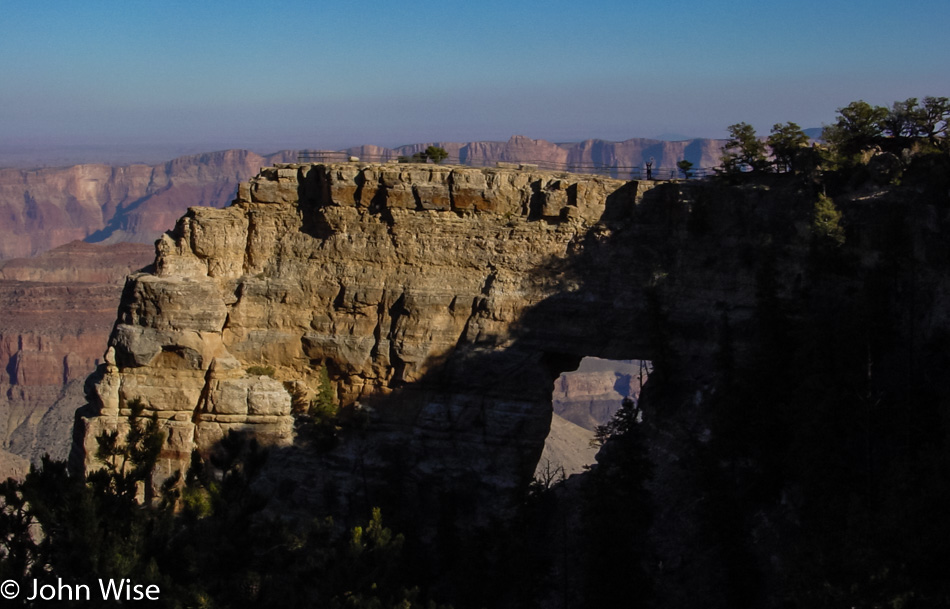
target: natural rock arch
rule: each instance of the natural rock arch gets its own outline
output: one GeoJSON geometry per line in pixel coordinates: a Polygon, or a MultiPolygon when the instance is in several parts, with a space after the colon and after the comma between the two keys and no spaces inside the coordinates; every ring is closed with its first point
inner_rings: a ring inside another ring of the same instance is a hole
{"type": "Polygon", "coordinates": [[[755,302],[755,269],[744,234],[751,230],[740,204],[712,200],[708,185],[641,183],[562,173],[481,168],[341,164],[276,166],[241,186],[235,204],[225,209],[192,208],[158,244],[154,271],[129,277],[106,362],[94,380],[91,404],[78,420],[75,455],[87,468],[95,467],[95,435],[124,424],[127,401],[141,397],[168,433],[159,476],[185,468],[192,450],[208,450],[229,430],[246,430],[278,448],[272,461],[276,477],[294,482],[289,501],[303,503],[333,501],[397,502],[404,510],[449,498],[483,515],[506,506],[531,477],[548,432],[552,382],[562,372],[575,368],[582,357],[663,360],[665,350],[676,351],[680,366],[710,360],[724,311],[735,328],[747,323],[755,302]],[[322,456],[293,445],[292,400],[305,401],[317,390],[317,367],[327,364],[343,405],[358,404],[370,417],[366,427],[347,433],[336,450],[322,456]],[[262,363],[275,367],[275,379],[248,375],[247,367],[262,363]]]}

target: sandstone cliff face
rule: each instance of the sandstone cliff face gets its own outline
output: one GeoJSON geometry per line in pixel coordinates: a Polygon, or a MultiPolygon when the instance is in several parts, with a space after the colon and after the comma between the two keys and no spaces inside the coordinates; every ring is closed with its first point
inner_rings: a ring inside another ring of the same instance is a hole
{"type": "MultiPolygon", "coordinates": [[[[385,468],[387,450],[407,450],[412,457],[401,475],[411,478],[419,501],[436,492],[434,481],[484,498],[513,490],[532,474],[548,431],[552,382],[563,369],[577,365],[586,345],[569,343],[570,334],[586,334],[591,320],[571,319],[557,304],[555,324],[520,328],[533,308],[556,294],[576,292],[583,281],[564,265],[567,258],[606,235],[594,229],[605,216],[629,216],[650,185],[573,174],[438,166],[341,164],[337,165],[277,165],[240,187],[236,203],[225,209],[193,208],[159,243],[155,271],[129,277],[91,414],[82,430],[86,467],[94,467],[95,435],[123,423],[128,401],[140,397],[163,422],[169,435],[162,465],[166,474],[186,465],[192,449],[208,450],[229,430],[252,430],[262,441],[286,447],[293,441],[292,397],[304,401],[317,389],[317,367],[325,362],[343,405],[359,404],[369,415],[372,441],[344,442],[332,457],[336,465],[295,473],[299,494],[315,496],[330,477],[343,494],[354,491],[350,467],[385,468]],[[275,379],[247,374],[247,368],[260,362],[276,367],[275,379]]],[[[281,454],[296,464],[301,457],[290,450],[281,454]]]]}
{"type": "Polygon", "coordinates": [[[448,500],[479,510],[505,504],[531,476],[548,432],[554,379],[587,356],[616,360],[664,358],[668,375],[676,369],[683,385],[700,391],[718,347],[723,314],[737,337],[736,357],[744,357],[741,338],[749,330],[756,303],[757,244],[766,230],[780,236],[786,250],[774,269],[782,298],[796,298],[796,276],[802,274],[808,239],[800,220],[812,204],[769,194],[767,188],[723,191],[715,184],[639,183],[545,171],[356,163],[331,165],[278,165],[240,186],[235,204],[225,209],[192,208],[160,242],[153,272],[133,275],[127,283],[107,357],[95,386],[96,398],[80,422],[76,458],[95,468],[95,435],[124,425],[127,401],[141,397],[169,434],[162,460],[163,475],[184,467],[192,450],[208,451],[228,430],[244,430],[275,446],[270,479],[291,503],[387,502],[433,514],[448,500]],[[345,430],[340,445],[328,454],[316,454],[305,437],[294,444],[293,402],[305,403],[316,389],[318,367],[326,364],[342,404],[360,408],[369,421],[364,428],[345,430]],[[258,363],[276,367],[274,378],[251,375],[247,370],[258,363]]]}

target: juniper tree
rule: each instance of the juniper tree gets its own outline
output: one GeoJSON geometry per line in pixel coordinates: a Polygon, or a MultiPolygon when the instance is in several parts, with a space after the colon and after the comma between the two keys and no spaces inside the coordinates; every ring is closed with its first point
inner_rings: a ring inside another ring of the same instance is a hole
{"type": "Polygon", "coordinates": [[[728,127],[730,138],[723,147],[722,165],[727,173],[734,173],[746,170],[757,171],[765,170],[768,166],[765,143],[758,138],[753,127],[745,122],[741,122],[728,127]]]}
{"type": "Polygon", "coordinates": [[[776,169],[783,172],[793,171],[796,167],[796,159],[804,148],[808,145],[809,139],[800,126],[793,122],[788,122],[784,124],[776,124],[772,127],[770,136],[766,140],[767,145],[771,149],[776,169]]]}

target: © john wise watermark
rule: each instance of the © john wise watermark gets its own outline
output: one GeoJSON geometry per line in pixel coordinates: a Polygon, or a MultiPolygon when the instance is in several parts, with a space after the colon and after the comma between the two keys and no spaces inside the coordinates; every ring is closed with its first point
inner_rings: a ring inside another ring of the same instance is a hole
{"type": "MultiPolygon", "coordinates": [[[[129,579],[98,579],[94,585],[64,583],[61,577],[53,584],[34,579],[26,584],[23,598],[28,601],[88,601],[99,600],[132,601],[160,600],[160,589],[158,585],[135,584],[129,579]]],[[[13,580],[6,580],[0,586],[0,595],[3,599],[12,600],[22,595],[19,583],[13,580]]]]}
{"type": "Polygon", "coordinates": [[[14,599],[19,595],[19,587],[18,583],[12,580],[5,580],[0,586],[0,596],[7,600],[14,599]]]}

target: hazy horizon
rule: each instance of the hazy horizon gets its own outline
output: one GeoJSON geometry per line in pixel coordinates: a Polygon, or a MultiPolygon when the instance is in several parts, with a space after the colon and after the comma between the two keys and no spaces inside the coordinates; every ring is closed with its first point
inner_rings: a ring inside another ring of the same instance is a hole
{"type": "MultiPolygon", "coordinates": [[[[47,167],[58,167],[82,164],[128,165],[133,164],[157,164],[185,156],[236,149],[245,149],[264,156],[287,150],[313,149],[313,147],[267,146],[254,148],[217,146],[213,143],[185,145],[168,144],[151,146],[146,143],[141,144],[111,145],[34,146],[22,147],[0,145],[0,168],[29,169],[47,167]]],[[[642,139],[660,141],[685,141],[705,138],[693,138],[676,134],[660,134],[652,137],[634,137],[626,139],[642,139]]],[[[327,150],[343,150],[368,145],[380,145],[373,142],[362,142],[339,148],[320,148],[327,150]]],[[[390,149],[433,142],[415,141],[393,146],[382,146],[390,149]]],[[[585,140],[550,142],[559,145],[568,145],[597,138],[585,138],[585,140]]],[[[470,140],[484,142],[490,141],[505,142],[511,138],[500,140],[470,140]]],[[[435,140],[439,143],[446,143],[450,140],[435,140]]],[[[551,141],[543,138],[531,138],[537,140],[551,141]]]]}
{"type": "Polygon", "coordinates": [[[945,2],[913,0],[896,12],[883,2],[742,2],[721,6],[690,0],[669,4],[609,1],[532,3],[491,1],[474,4],[417,1],[409,7],[382,2],[314,3],[297,0],[268,3],[211,0],[203,2],[59,4],[7,3],[3,9],[9,27],[0,41],[0,154],[44,154],[65,160],[81,148],[132,160],[153,161],[202,151],[242,148],[261,152],[300,148],[338,149],[367,144],[389,147],[428,141],[504,141],[517,134],[553,142],[616,141],[674,133],[694,138],[723,138],[728,125],[745,120],[765,135],[773,123],[793,121],[806,128],[832,123],[836,109],[860,98],[879,105],[916,96],[950,95],[950,41],[943,31],[950,9],[945,2]]]}

